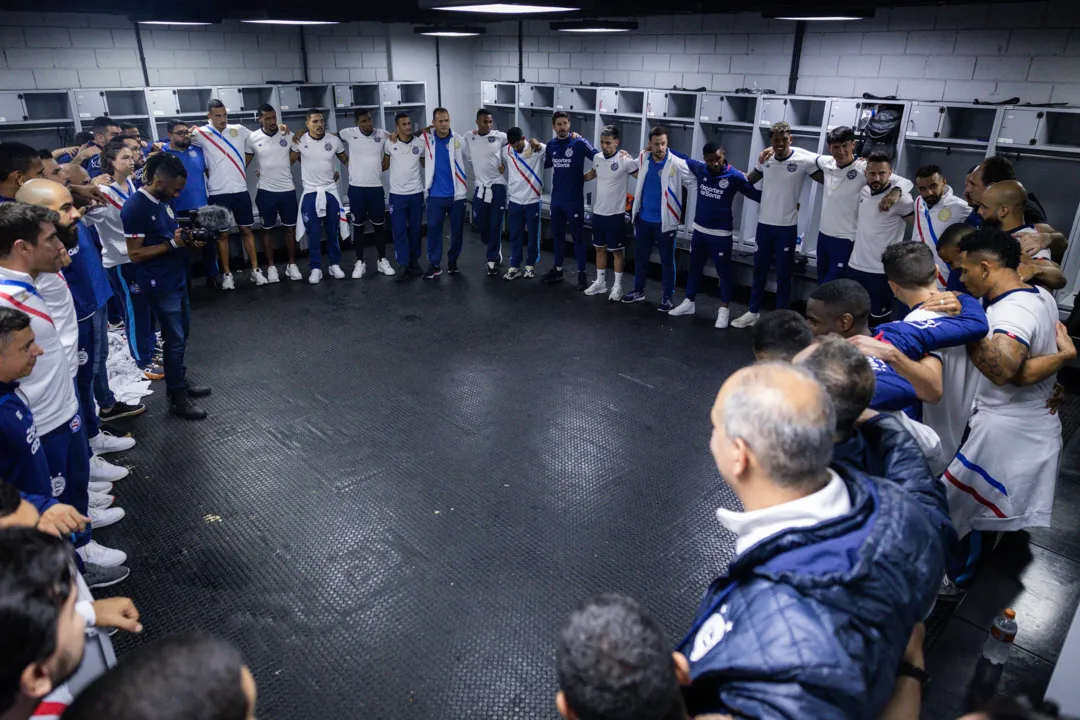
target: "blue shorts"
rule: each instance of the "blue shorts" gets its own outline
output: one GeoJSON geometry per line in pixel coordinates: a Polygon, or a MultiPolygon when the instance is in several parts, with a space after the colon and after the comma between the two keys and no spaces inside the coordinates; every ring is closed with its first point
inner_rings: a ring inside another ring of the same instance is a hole
{"type": "Polygon", "coordinates": [[[291,227],[296,225],[298,214],[298,204],[295,191],[271,191],[260,189],[256,192],[255,203],[259,211],[261,223],[264,228],[273,228],[280,219],[281,225],[291,227]]]}
{"type": "Polygon", "coordinates": [[[624,214],[606,216],[593,214],[591,221],[593,240],[593,246],[597,248],[605,247],[612,251],[624,249],[626,243],[625,222],[624,214]]]}
{"type": "Polygon", "coordinates": [[[247,191],[234,193],[212,195],[208,196],[207,205],[218,205],[229,209],[232,213],[237,227],[251,227],[254,223],[253,208],[250,195],[247,191]]]}
{"type": "Polygon", "coordinates": [[[375,225],[384,225],[386,213],[386,199],[383,186],[365,187],[349,185],[348,190],[349,209],[355,225],[360,226],[369,220],[375,225]]]}

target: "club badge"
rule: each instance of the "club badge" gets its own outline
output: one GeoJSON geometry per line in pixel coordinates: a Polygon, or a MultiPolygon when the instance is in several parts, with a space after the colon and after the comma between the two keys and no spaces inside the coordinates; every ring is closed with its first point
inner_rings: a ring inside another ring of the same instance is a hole
{"type": "Polygon", "coordinates": [[[280,146],[283,147],[287,147],[288,143],[286,139],[282,137],[279,141],[280,146]]]}
{"type": "Polygon", "coordinates": [[[787,165],[787,168],[788,172],[793,173],[797,171],[798,167],[796,163],[792,162],[787,165]]]}
{"type": "Polygon", "coordinates": [[[175,219],[175,215],[172,207],[168,205],[165,206],[166,211],[170,218],[175,219]]]}
{"type": "Polygon", "coordinates": [[[854,180],[858,175],[858,174],[857,170],[853,169],[852,169],[847,172],[846,177],[850,180],[854,180]]]}
{"type": "Polygon", "coordinates": [[[948,222],[952,216],[952,212],[950,208],[946,207],[940,210],[937,215],[938,219],[943,222],[948,222]]]}
{"type": "Polygon", "coordinates": [[[324,145],[324,149],[329,152],[332,151],[333,147],[331,143],[327,141],[324,145]]]}
{"type": "Polygon", "coordinates": [[[566,149],[565,156],[569,158],[573,156],[573,149],[569,147],[566,149]]]}
{"type": "Polygon", "coordinates": [[[488,140],[489,144],[494,143],[496,142],[496,138],[493,136],[491,137],[489,137],[488,140]]]}
{"type": "Polygon", "coordinates": [[[728,188],[729,184],[729,180],[726,178],[721,178],[718,182],[718,186],[720,189],[724,189],[728,188]]]}
{"type": "Polygon", "coordinates": [[[231,128],[229,131],[230,137],[234,138],[238,136],[238,132],[235,128],[231,128]]]}
{"type": "Polygon", "coordinates": [[[69,424],[70,429],[73,433],[79,431],[81,427],[81,421],[80,416],[77,414],[73,416],[73,417],[69,424]]]}
{"type": "Polygon", "coordinates": [[[419,154],[420,150],[421,149],[417,146],[412,148],[412,153],[415,155],[419,154]]]}
{"type": "Polygon", "coordinates": [[[612,171],[617,171],[619,168],[619,164],[617,161],[613,161],[610,167],[612,171]]]}

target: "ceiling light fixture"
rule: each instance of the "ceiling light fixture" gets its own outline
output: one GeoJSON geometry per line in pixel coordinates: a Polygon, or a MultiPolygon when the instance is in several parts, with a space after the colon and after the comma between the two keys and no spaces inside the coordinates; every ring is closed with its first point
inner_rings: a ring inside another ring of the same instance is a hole
{"type": "Polygon", "coordinates": [[[435,7],[436,10],[488,14],[533,14],[576,11],[581,8],[576,7],[537,5],[496,3],[489,4],[463,5],[451,5],[435,7]]]}
{"type": "Polygon", "coordinates": [[[771,11],[762,13],[764,18],[781,20],[815,22],[834,21],[853,21],[874,18],[874,8],[848,8],[838,9],[834,7],[830,8],[826,7],[822,9],[807,11],[800,10],[793,12],[771,11]]]}
{"type": "Polygon", "coordinates": [[[269,19],[268,19],[251,19],[247,20],[241,20],[242,23],[254,24],[275,25],[307,26],[314,25],[332,25],[339,24],[339,21],[308,20],[269,19]]]}
{"type": "Polygon", "coordinates": [[[852,21],[864,19],[866,18],[851,16],[801,16],[786,16],[773,19],[793,21],[852,21]]]}
{"type": "Polygon", "coordinates": [[[208,21],[203,22],[195,21],[178,21],[156,20],[145,20],[143,21],[137,21],[138,24],[149,25],[165,25],[188,26],[200,26],[214,24],[208,21]]]}
{"type": "Polygon", "coordinates": [[[638,23],[634,21],[614,21],[587,20],[583,21],[557,22],[550,23],[550,29],[554,31],[576,33],[611,33],[628,32],[638,29],[638,23]]]}
{"type": "Polygon", "coordinates": [[[467,37],[485,34],[485,28],[477,26],[452,26],[418,27],[414,28],[414,32],[420,35],[440,37],[467,37]]]}

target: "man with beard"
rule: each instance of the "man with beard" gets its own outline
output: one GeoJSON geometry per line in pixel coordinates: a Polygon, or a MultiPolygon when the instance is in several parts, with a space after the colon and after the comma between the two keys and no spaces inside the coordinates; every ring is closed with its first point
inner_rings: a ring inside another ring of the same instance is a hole
{"type": "Polygon", "coordinates": [[[938,252],[938,244],[946,229],[951,225],[963,222],[969,211],[969,207],[965,199],[955,194],[937,165],[927,165],[917,169],[915,182],[919,195],[914,202],[914,220],[915,230],[913,238],[931,249],[937,269],[936,277],[939,289],[947,288],[952,271],[950,265],[941,258],[938,252]]]}
{"type": "Polygon", "coordinates": [[[339,137],[326,131],[324,113],[319,109],[311,108],[306,113],[306,133],[301,137],[294,137],[290,150],[291,162],[301,161],[303,193],[299,212],[304,222],[300,233],[308,236],[310,274],[308,283],[317,284],[322,280],[321,241],[325,229],[330,276],[341,280],[346,276],[340,267],[341,255],[339,240],[342,204],[338,196],[337,181],[339,175],[334,166],[334,156],[347,166],[349,158],[339,137]]]}
{"type": "Polygon", "coordinates": [[[597,179],[596,195],[592,209],[592,224],[593,244],[596,255],[597,279],[585,291],[586,296],[608,293],[606,277],[607,255],[609,249],[614,259],[614,285],[608,298],[612,302],[620,301],[623,295],[622,280],[624,269],[624,247],[626,242],[625,215],[628,176],[636,176],[639,166],[637,160],[624,151],[619,151],[620,133],[618,126],[608,125],[601,130],[600,142],[602,158],[596,160],[593,168],[584,177],[585,181],[597,179]]]}
{"type": "Polygon", "coordinates": [[[357,260],[351,277],[358,280],[368,271],[364,261],[365,225],[369,220],[372,227],[371,243],[376,250],[377,262],[369,278],[379,273],[392,276],[396,274],[386,257],[386,199],[383,182],[383,171],[382,162],[387,133],[375,128],[371,112],[366,109],[358,109],[355,115],[356,126],[342,129],[337,134],[347,146],[349,157],[349,172],[348,195],[354,242],[357,254],[357,260]]]}
{"type": "Polygon", "coordinates": [[[36,151],[31,147],[22,143],[10,142],[0,143],[0,204],[13,201],[20,187],[29,180],[42,177],[43,171],[43,164],[36,151]]]}
{"type": "Polygon", "coordinates": [[[541,276],[541,283],[558,283],[564,280],[562,265],[565,257],[565,236],[568,225],[574,246],[578,275],[577,289],[583,291],[587,289],[586,268],[587,250],[583,238],[584,208],[584,163],[586,159],[593,160],[599,152],[585,139],[570,132],[570,116],[562,110],[553,113],[552,123],[555,136],[547,145],[544,168],[552,168],[552,185],[550,205],[551,230],[553,239],[554,264],[551,270],[541,276]]]}
{"type": "Polygon", "coordinates": [[[290,158],[290,145],[292,137],[286,126],[278,126],[275,108],[267,103],[259,107],[257,118],[261,127],[247,137],[245,149],[245,163],[249,168],[253,159],[258,159],[258,187],[255,200],[262,226],[262,243],[268,266],[267,279],[269,283],[279,283],[279,276],[274,260],[274,250],[271,230],[280,221],[282,227],[287,258],[285,273],[292,281],[301,280],[302,276],[296,264],[296,225],[298,214],[298,206],[290,158]]]}
{"type": "MultiPolygon", "coordinates": [[[[191,144],[191,125],[181,120],[175,119],[168,122],[167,127],[169,142],[163,148],[164,152],[174,155],[180,159],[187,173],[187,180],[182,191],[171,203],[174,212],[181,216],[187,216],[194,210],[204,207],[208,204],[207,187],[207,162],[202,148],[191,144]]],[[[217,278],[219,270],[216,248],[210,244],[203,246],[201,253],[207,284],[214,289],[220,289],[221,285],[217,278]]]]}
{"type": "MultiPolygon", "coordinates": [[[[1025,223],[1025,207],[1027,203],[1028,195],[1023,186],[1015,180],[1006,180],[992,185],[983,191],[977,211],[985,228],[1006,232],[1019,240],[1024,235],[1038,233],[1033,225],[1025,223]]],[[[1057,265],[1050,259],[1051,251],[1047,248],[1043,248],[1030,257],[1022,255],[1019,270],[1021,278],[1024,282],[1041,286],[1053,291],[1065,287],[1067,280],[1057,265]]]]}

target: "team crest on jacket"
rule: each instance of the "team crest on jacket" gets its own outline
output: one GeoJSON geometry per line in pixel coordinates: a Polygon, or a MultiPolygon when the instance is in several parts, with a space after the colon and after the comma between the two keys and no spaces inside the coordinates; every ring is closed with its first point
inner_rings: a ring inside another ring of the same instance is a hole
{"type": "Polygon", "coordinates": [[[280,147],[286,147],[288,143],[287,142],[287,141],[284,137],[279,140],[280,147]]]}
{"type": "Polygon", "coordinates": [[[81,427],[81,422],[80,415],[76,414],[69,423],[69,427],[72,432],[78,432],[81,427]]]}
{"type": "Polygon", "coordinates": [[[496,142],[496,138],[493,136],[488,138],[488,142],[490,143],[494,143],[496,142]]]}
{"type": "Polygon", "coordinates": [[[948,222],[952,216],[952,212],[950,208],[946,207],[940,210],[938,214],[938,219],[943,222],[948,222]]]}
{"type": "Polygon", "coordinates": [[[230,137],[234,137],[234,138],[238,136],[238,132],[235,128],[231,128],[229,131],[230,137]]]}
{"type": "Polygon", "coordinates": [[[613,161],[610,167],[612,171],[616,171],[619,169],[619,165],[618,161],[613,161]]]}
{"type": "Polygon", "coordinates": [[[327,152],[332,151],[333,146],[330,142],[326,142],[324,146],[324,148],[327,152]]]}
{"type": "Polygon", "coordinates": [[[87,351],[80,350],[77,354],[77,363],[81,366],[86,364],[89,358],[87,351]]]}
{"type": "Polygon", "coordinates": [[[420,150],[418,146],[412,148],[412,152],[415,156],[415,154],[419,154],[420,150]]]}
{"type": "Polygon", "coordinates": [[[848,180],[853,180],[857,177],[858,173],[856,169],[852,169],[847,172],[846,176],[848,180]]]}
{"type": "Polygon", "coordinates": [[[792,173],[796,172],[798,167],[796,163],[792,162],[787,165],[787,170],[792,173]]]}
{"type": "Polygon", "coordinates": [[[51,489],[53,497],[57,497],[61,496],[66,488],[66,481],[63,475],[58,475],[51,478],[51,489]]]}
{"type": "Polygon", "coordinates": [[[718,182],[718,187],[721,189],[726,189],[729,185],[729,180],[726,178],[721,178],[718,182]]]}
{"type": "Polygon", "coordinates": [[[689,658],[692,663],[700,660],[723,639],[727,632],[732,631],[733,623],[725,618],[724,614],[727,609],[727,605],[723,605],[718,612],[709,617],[695,636],[694,645],[689,658]]]}

